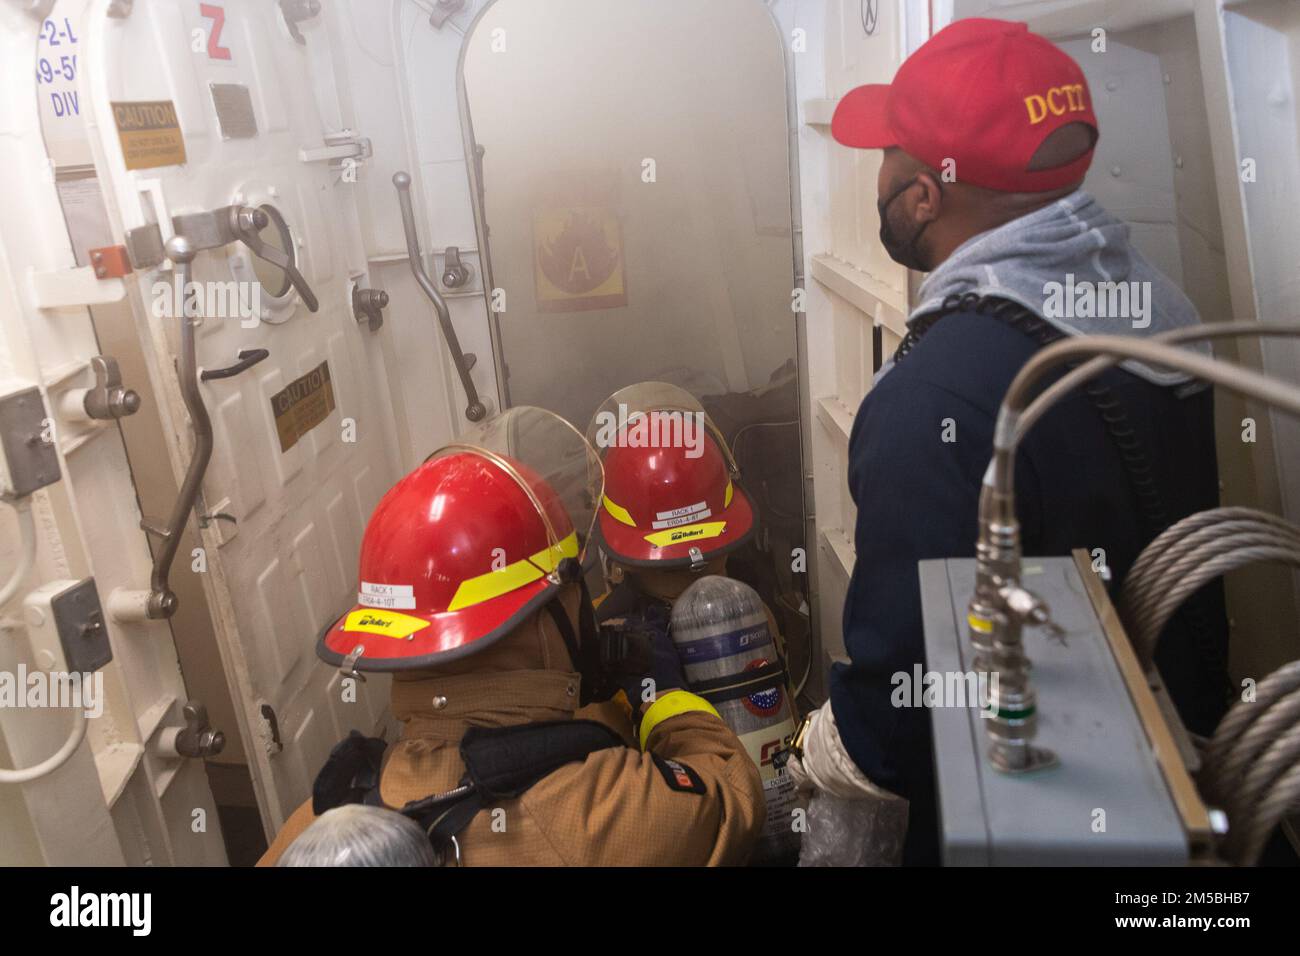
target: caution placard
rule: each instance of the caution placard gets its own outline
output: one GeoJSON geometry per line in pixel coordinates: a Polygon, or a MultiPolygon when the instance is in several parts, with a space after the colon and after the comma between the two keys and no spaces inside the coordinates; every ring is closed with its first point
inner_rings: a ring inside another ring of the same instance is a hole
{"type": "Polygon", "coordinates": [[[558,205],[538,208],[534,213],[535,282],[538,310],[544,312],[569,312],[620,307],[627,305],[621,226],[614,209],[600,205],[558,205]]]}
{"type": "Polygon", "coordinates": [[[143,169],[186,163],[186,152],[174,104],[169,100],[160,101],[114,102],[111,106],[127,170],[143,169]]]}
{"type": "Polygon", "coordinates": [[[330,372],[327,362],[322,362],[317,368],[297,379],[271,397],[271,405],[279,438],[282,453],[293,447],[303,435],[326,419],[335,408],[335,403],[330,372]]]}

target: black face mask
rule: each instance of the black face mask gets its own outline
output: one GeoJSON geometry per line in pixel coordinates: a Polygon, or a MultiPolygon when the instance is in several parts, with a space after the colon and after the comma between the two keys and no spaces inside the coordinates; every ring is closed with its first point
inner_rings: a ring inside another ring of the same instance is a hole
{"type": "Polygon", "coordinates": [[[892,260],[912,270],[923,272],[929,271],[929,267],[921,260],[917,244],[930,223],[923,223],[908,239],[904,240],[895,235],[888,220],[888,210],[895,200],[920,179],[916,176],[891,193],[890,198],[877,202],[880,221],[880,240],[892,260]]]}

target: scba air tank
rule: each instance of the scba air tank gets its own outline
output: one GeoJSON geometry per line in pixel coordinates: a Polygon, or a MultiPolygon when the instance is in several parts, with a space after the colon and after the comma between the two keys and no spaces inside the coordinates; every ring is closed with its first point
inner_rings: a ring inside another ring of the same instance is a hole
{"type": "Polygon", "coordinates": [[[793,712],[786,688],[786,675],[765,606],[757,592],[744,583],[721,576],[705,576],[684,591],[673,605],[670,632],[691,691],[709,700],[739,738],[760,771],[767,805],[766,823],[753,861],[761,863],[791,862],[799,852],[799,836],[794,827],[795,787],[787,774],[774,765],[773,758],[794,730],[793,712]]]}

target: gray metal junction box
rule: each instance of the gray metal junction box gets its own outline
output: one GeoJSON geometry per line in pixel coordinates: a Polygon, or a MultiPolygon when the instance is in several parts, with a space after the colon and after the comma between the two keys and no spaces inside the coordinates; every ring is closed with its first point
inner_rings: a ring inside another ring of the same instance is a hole
{"type": "MultiPolygon", "coordinates": [[[[997,771],[987,757],[988,744],[979,705],[931,708],[943,854],[946,865],[1183,865],[1211,840],[1208,812],[1197,794],[1175,734],[1158,701],[1159,686],[1144,676],[1106,592],[1083,551],[1072,557],[1025,559],[1022,584],[1046,601],[1062,633],[1054,636],[1041,628],[1025,628],[1024,641],[1037,696],[1038,730],[1034,744],[1054,751],[1058,765],[1019,775],[997,771]]],[[[923,560],[919,566],[928,673],[971,672],[974,653],[967,636],[966,615],[975,580],[974,559],[923,560]]]]}

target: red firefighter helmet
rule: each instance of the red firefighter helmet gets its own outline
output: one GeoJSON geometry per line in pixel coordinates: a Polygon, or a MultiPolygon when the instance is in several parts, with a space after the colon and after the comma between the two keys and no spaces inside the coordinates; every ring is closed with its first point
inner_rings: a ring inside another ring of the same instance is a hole
{"type": "Polygon", "coordinates": [[[687,392],[665,383],[643,383],[618,392],[605,402],[587,434],[604,452],[605,490],[596,526],[602,548],[610,558],[629,567],[672,568],[696,565],[736,549],[752,536],[756,519],[750,501],[737,482],[737,472],[723,438],[718,434],[697,402],[687,392]]]}
{"type": "Polygon", "coordinates": [[[600,463],[579,434],[564,422],[565,436],[555,423],[563,420],[539,409],[521,408],[506,412],[507,428],[496,419],[466,441],[440,450],[391,488],[373,512],[362,541],[356,605],[322,633],[317,654],[328,663],[361,671],[392,671],[431,667],[483,650],[556,596],[565,582],[559,572],[564,558],[580,559],[591,520],[579,532],[575,523],[583,498],[599,499],[599,486],[581,488],[600,463]],[[519,452],[521,439],[544,451],[546,460],[533,466],[487,447],[493,445],[519,452]],[[570,505],[561,489],[568,488],[575,505],[570,505]]]}

